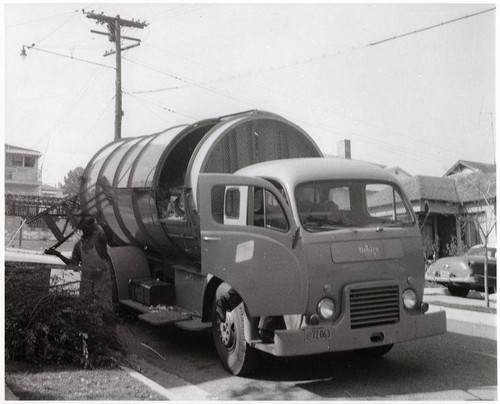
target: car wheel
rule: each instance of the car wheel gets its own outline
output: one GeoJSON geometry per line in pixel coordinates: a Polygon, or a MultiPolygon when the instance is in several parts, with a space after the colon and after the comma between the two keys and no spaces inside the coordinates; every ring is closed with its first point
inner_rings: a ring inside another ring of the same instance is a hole
{"type": "Polygon", "coordinates": [[[243,375],[248,374],[255,370],[257,365],[257,352],[247,344],[245,338],[244,303],[240,297],[227,284],[223,284],[217,289],[212,308],[212,333],[216,349],[224,367],[234,375],[243,375]]]}
{"type": "Polygon", "coordinates": [[[382,356],[386,354],[393,348],[394,344],[389,344],[391,345],[386,345],[373,347],[357,350],[356,352],[360,354],[372,357],[377,357],[382,356]]]}
{"type": "Polygon", "coordinates": [[[461,297],[465,297],[468,295],[469,291],[469,289],[465,287],[460,287],[452,285],[448,285],[448,289],[451,295],[454,296],[461,297]]]}

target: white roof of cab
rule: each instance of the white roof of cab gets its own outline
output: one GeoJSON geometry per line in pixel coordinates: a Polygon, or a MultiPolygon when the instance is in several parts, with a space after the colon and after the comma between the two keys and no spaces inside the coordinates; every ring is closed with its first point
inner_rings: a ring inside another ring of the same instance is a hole
{"type": "Polygon", "coordinates": [[[318,180],[362,180],[381,181],[399,184],[396,178],[391,174],[372,164],[362,162],[343,159],[325,158],[317,157],[319,158],[300,158],[269,161],[248,166],[237,171],[235,175],[263,177],[278,180],[284,185],[293,189],[297,185],[306,182],[318,180]]]}

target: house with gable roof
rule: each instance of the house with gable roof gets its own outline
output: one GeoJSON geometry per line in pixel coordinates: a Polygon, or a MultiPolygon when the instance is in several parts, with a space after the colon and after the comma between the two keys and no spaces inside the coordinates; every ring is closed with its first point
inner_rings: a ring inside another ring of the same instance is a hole
{"type": "Polygon", "coordinates": [[[450,245],[454,245],[459,252],[471,246],[484,243],[484,234],[493,227],[488,239],[488,244],[496,245],[496,166],[492,164],[481,163],[459,160],[441,177],[415,175],[400,182],[408,196],[422,226],[422,236],[424,243],[424,248],[437,244],[437,257],[448,255],[450,245]],[[425,205],[429,206],[428,215],[425,215],[425,205]]]}
{"type": "MultiPolygon", "coordinates": [[[[493,228],[488,237],[488,245],[496,245],[496,165],[459,159],[442,177],[432,176],[412,175],[400,167],[388,167],[378,164],[373,164],[391,173],[400,182],[406,193],[419,220],[426,257],[431,255],[434,247],[436,258],[449,255],[451,248],[456,252],[463,251],[472,246],[484,243],[484,233],[493,228]],[[426,205],[428,209],[427,215],[425,209],[426,205]]],[[[337,155],[331,157],[351,159],[351,145],[350,140],[342,140],[337,143],[337,155]]]]}

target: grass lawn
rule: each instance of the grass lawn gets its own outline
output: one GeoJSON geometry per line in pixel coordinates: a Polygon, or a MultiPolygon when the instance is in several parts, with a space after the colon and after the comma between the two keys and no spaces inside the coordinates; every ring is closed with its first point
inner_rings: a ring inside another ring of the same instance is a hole
{"type": "Polygon", "coordinates": [[[166,400],[162,397],[137,380],[131,377],[124,371],[116,367],[102,368],[91,370],[85,370],[67,365],[44,365],[36,368],[33,364],[6,360],[6,383],[17,397],[21,400],[70,400],[74,401],[87,400],[166,400]]]}

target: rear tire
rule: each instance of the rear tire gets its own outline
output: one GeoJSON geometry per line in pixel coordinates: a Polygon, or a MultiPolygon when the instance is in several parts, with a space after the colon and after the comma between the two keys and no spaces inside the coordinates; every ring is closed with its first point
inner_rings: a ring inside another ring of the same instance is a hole
{"type": "Polygon", "coordinates": [[[452,296],[461,297],[465,297],[468,295],[469,291],[469,289],[465,287],[460,287],[452,285],[448,285],[448,289],[450,293],[452,296]]]}
{"type": "Polygon", "coordinates": [[[232,374],[242,376],[253,372],[256,368],[258,363],[257,358],[257,352],[246,343],[245,336],[245,317],[244,303],[240,297],[227,284],[223,284],[217,289],[212,308],[212,333],[216,349],[224,367],[232,374]]]}

